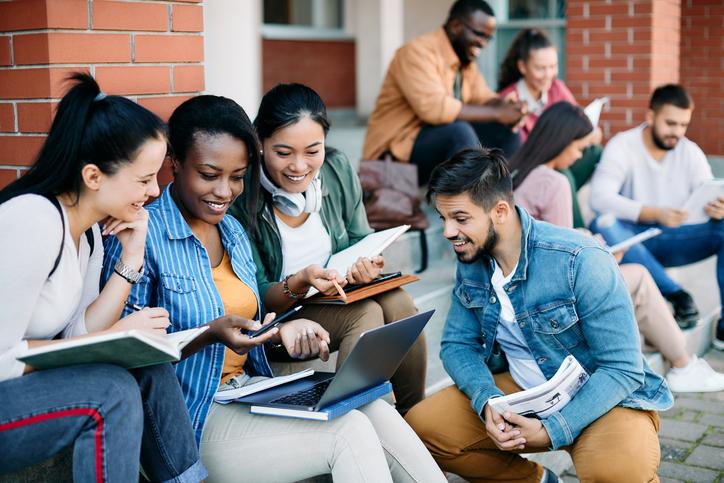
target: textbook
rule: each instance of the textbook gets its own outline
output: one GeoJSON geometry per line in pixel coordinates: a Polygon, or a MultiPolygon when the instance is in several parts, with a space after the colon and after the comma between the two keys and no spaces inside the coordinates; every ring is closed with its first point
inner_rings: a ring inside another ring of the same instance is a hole
{"type": "Polygon", "coordinates": [[[343,289],[347,295],[346,299],[337,294],[331,295],[323,295],[319,293],[312,297],[305,300],[304,304],[328,304],[345,305],[380,294],[419,280],[419,277],[412,275],[403,275],[398,272],[396,276],[378,281],[373,281],[367,284],[352,287],[348,286],[343,289]]]}
{"type": "MultiPolygon", "coordinates": [[[[402,225],[397,227],[392,228],[372,233],[367,236],[353,245],[343,250],[332,255],[325,264],[325,269],[334,269],[341,275],[345,275],[350,267],[361,257],[371,258],[378,255],[411,227],[408,225],[402,225]]],[[[305,299],[314,295],[319,292],[315,287],[311,287],[307,293],[305,299]]]]}
{"type": "Polygon", "coordinates": [[[36,369],[46,369],[78,364],[97,363],[110,363],[129,369],[180,360],[182,349],[194,339],[206,330],[209,326],[202,326],[197,328],[160,335],[146,331],[136,330],[109,332],[59,342],[29,349],[16,358],[36,369]]]}
{"type": "Polygon", "coordinates": [[[310,368],[306,369],[289,375],[269,378],[259,382],[241,387],[217,391],[214,397],[214,401],[221,404],[227,404],[233,402],[238,399],[270,388],[310,376],[314,374],[314,370],[310,368]]]}
{"type": "Polygon", "coordinates": [[[688,212],[688,217],[684,224],[699,224],[709,222],[709,217],[704,210],[706,204],[720,197],[724,197],[724,179],[713,179],[705,182],[698,186],[691,194],[685,203],[682,209],[688,212]]]}
{"type": "Polygon", "coordinates": [[[250,405],[250,412],[253,414],[278,416],[313,420],[328,421],[343,415],[350,411],[366,404],[370,403],[392,391],[391,383],[387,381],[363,391],[317,410],[298,409],[274,406],[250,405]]]}
{"type": "Polygon", "coordinates": [[[600,116],[604,105],[608,104],[610,100],[608,97],[603,97],[593,100],[589,105],[584,108],[584,113],[586,114],[594,128],[599,124],[600,116]]]}
{"type": "Polygon", "coordinates": [[[662,233],[662,230],[658,228],[652,227],[640,233],[607,248],[609,252],[613,254],[622,251],[624,251],[636,244],[640,243],[656,236],[662,233]]]}
{"type": "Polygon", "coordinates": [[[578,391],[589,379],[589,375],[572,355],[568,355],[565,359],[553,377],[541,385],[505,396],[492,398],[488,402],[492,409],[501,415],[507,411],[513,412],[523,416],[543,419],[560,410],[573,398],[578,391]]]}

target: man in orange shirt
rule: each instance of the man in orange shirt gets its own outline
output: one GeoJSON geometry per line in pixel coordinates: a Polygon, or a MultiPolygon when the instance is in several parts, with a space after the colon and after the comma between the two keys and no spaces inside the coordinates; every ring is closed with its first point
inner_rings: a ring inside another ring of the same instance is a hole
{"type": "Polygon", "coordinates": [[[420,182],[424,184],[435,166],[463,148],[481,146],[502,148],[509,157],[521,143],[515,128],[525,116],[525,105],[514,98],[501,98],[489,88],[475,63],[476,57],[492,38],[496,24],[492,8],[483,0],[458,0],[452,6],[445,24],[436,30],[412,40],[398,49],[389,66],[374,111],[370,117],[364,146],[364,159],[378,159],[387,151],[400,161],[418,164],[420,182]]]}

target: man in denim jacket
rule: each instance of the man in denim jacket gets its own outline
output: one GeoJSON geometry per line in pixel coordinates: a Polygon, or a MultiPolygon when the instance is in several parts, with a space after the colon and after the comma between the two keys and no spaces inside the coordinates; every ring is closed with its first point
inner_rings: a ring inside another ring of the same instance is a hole
{"type": "Polygon", "coordinates": [[[580,481],[644,482],[655,481],[660,455],[658,437],[659,419],[656,412],[671,407],[673,398],[664,380],[649,369],[641,353],[637,326],[628,292],[613,257],[590,236],[532,219],[525,210],[515,207],[507,164],[497,150],[461,150],[432,173],[428,192],[444,222],[444,236],[451,241],[459,260],[456,283],[442,339],[441,360],[456,384],[417,404],[406,417],[442,468],[471,481],[557,481],[554,474],[518,454],[559,449],[570,451],[580,481]],[[591,377],[563,409],[542,420],[507,413],[499,416],[487,406],[488,399],[535,386],[551,379],[567,355],[573,355],[591,377]],[[501,346],[510,370],[494,376],[488,367],[495,341],[501,346]]]}

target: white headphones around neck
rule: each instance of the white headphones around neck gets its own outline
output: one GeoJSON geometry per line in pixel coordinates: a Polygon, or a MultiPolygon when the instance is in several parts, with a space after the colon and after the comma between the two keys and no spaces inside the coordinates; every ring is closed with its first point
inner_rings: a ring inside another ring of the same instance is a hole
{"type": "Polygon", "coordinates": [[[304,212],[311,213],[317,212],[321,209],[322,201],[322,191],[321,180],[318,172],[308,186],[304,193],[289,193],[276,186],[268,177],[262,165],[260,176],[260,181],[263,188],[272,195],[272,201],[275,207],[285,214],[291,216],[298,216],[304,212]]]}

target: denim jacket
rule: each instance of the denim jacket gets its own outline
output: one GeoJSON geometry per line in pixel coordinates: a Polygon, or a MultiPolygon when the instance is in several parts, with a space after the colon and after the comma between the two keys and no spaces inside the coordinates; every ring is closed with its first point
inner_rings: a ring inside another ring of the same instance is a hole
{"type": "MultiPolygon", "coordinates": [[[[147,206],[149,219],[144,262],[144,272],[140,283],[132,286],[128,301],[141,306],[164,307],[169,311],[171,324],[169,332],[184,330],[204,325],[224,314],[224,305],[214,282],[207,251],[194,235],[172,198],[169,185],[159,199],[147,206]]],[[[174,365],[180,382],[198,442],[221,375],[225,346],[216,342],[174,365]]],[[[260,306],[255,277],[256,269],[252,256],[250,243],[241,225],[232,216],[225,216],[219,225],[222,244],[229,255],[234,273],[254,291],[258,308],[260,306]]],[[[244,370],[252,376],[272,376],[263,347],[255,347],[249,354],[244,370]]],[[[114,266],[121,254],[121,245],[116,237],[109,237],[105,244],[105,260],[101,279],[103,284],[112,275],[114,266]]],[[[131,311],[126,307],[123,316],[131,311]]]]}
{"type": "MultiPolygon", "coordinates": [[[[515,274],[504,288],[514,308],[517,322],[536,362],[548,380],[553,376],[567,355],[572,354],[589,373],[590,379],[563,409],[541,421],[551,438],[551,450],[571,444],[586,427],[616,406],[649,410],[664,410],[672,406],[673,398],[664,380],[649,368],[641,352],[637,326],[628,290],[613,257],[592,238],[571,230],[535,220],[523,209],[516,208],[521,220],[522,231],[520,256],[515,274]]],[[[443,335],[440,355],[445,368],[460,389],[470,398],[472,407],[479,415],[490,397],[504,395],[496,386],[486,363],[490,357],[499,321],[500,305],[490,280],[494,269],[492,259],[484,256],[480,261],[470,264],[458,263],[455,288],[443,335]]]]}

